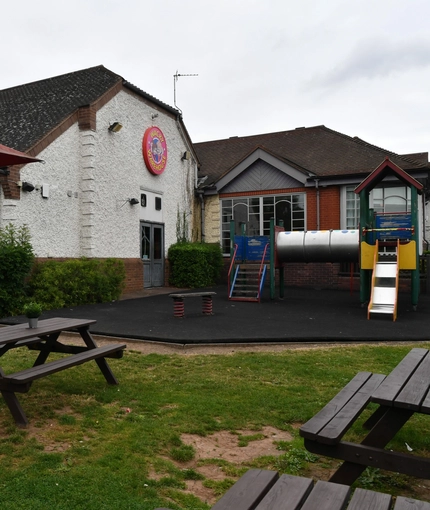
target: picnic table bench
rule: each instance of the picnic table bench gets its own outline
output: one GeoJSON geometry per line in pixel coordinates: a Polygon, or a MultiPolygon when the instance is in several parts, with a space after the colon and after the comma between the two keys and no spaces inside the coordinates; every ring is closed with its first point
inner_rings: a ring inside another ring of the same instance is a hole
{"type": "MultiPolygon", "coordinates": [[[[430,503],[398,496],[393,507],[393,499],[391,495],[358,488],[354,491],[348,486],[324,481],[318,481],[314,484],[313,479],[289,475],[280,475],[274,471],[253,469],[246,472],[210,510],[352,510],[430,510],[430,503]]],[[[155,510],[170,510],[166,508],[159,508],[155,510]]]]}
{"type": "Polygon", "coordinates": [[[217,294],[214,292],[192,292],[190,293],[175,293],[169,294],[169,297],[173,298],[174,304],[174,317],[185,317],[185,306],[184,299],[187,298],[202,297],[202,313],[205,315],[213,315],[213,309],[212,296],[217,294]]]}
{"type": "Polygon", "coordinates": [[[304,446],[311,452],[345,461],[332,476],[329,481],[349,485],[353,483],[368,466],[401,473],[419,478],[430,479],[430,459],[406,453],[384,449],[414,413],[430,414],[430,353],[428,349],[416,348],[410,351],[388,376],[366,372],[360,372],[320,411],[300,428],[300,434],[304,439],[304,446]],[[369,431],[361,443],[357,444],[342,439],[370,402],[379,405],[362,426],[369,431]]]}
{"type": "Polygon", "coordinates": [[[109,345],[98,347],[89,331],[89,327],[96,320],[60,318],[51,318],[53,319],[39,320],[37,328],[29,328],[27,324],[20,324],[0,328],[0,357],[11,349],[22,347],[40,351],[32,367],[27,368],[11,374],[6,374],[0,366],[0,391],[17,425],[24,427],[28,425],[28,421],[15,393],[25,393],[29,391],[33,381],[52,374],[84,363],[94,359],[106,380],[110,384],[119,384],[105,358],[121,358],[126,345],[122,344],[109,345]],[[61,333],[68,331],[77,331],[83,340],[85,345],[70,345],[61,343],[58,339],[61,333]],[[51,352],[70,354],[65,357],[46,362],[51,352]]]}

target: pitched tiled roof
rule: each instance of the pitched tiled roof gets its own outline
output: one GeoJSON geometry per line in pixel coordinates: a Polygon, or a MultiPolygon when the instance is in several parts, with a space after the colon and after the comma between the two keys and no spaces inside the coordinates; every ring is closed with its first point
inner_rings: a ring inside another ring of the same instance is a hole
{"type": "Polygon", "coordinates": [[[113,73],[102,66],[95,67],[7,89],[0,91],[0,143],[10,146],[18,150],[26,151],[45,135],[81,106],[89,105],[118,82],[123,81],[121,77],[113,73]]]}
{"type": "Polygon", "coordinates": [[[397,165],[404,170],[408,171],[423,170],[429,169],[427,153],[413,155],[401,156],[370,144],[360,139],[347,136],[321,125],[309,128],[299,128],[288,131],[242,137],[233,137],[228,139],[205,142],[194,144],[195,149],[201,163],[200,174],[209,176],[205,186],[217,181],[257,148],[260,147],[275,155],[281,160],[303,171],[309,172],[319,177],[329,178],[339,176],[361,174],[366,174],[374,170],[387,155],[397,165]]]}
{"type": "Polygon", "coordinates": [[[171,113],[176,116],[180,116],[178,111],[126,81],[120,76],[100,65],[90,68],[6,89],[0,91],[0,143],[21,151],[27,151],[80,107],[92,104],[116,85],[120,83],[125,87],[171,113]]]}

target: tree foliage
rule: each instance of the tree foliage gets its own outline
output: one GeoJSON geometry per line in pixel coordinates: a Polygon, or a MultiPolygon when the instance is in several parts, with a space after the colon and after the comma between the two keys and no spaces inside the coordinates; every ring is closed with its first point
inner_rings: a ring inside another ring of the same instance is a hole
{"type": "Polygon", "coordinates": [[[0,317],[6,317],[19,313],[25,300],[26,280],[31,270],[34,260],[34,254],[30,239],[30,234],[27,226],[22,226],[18,227],[10,223],[0,230],[0,317]]]}

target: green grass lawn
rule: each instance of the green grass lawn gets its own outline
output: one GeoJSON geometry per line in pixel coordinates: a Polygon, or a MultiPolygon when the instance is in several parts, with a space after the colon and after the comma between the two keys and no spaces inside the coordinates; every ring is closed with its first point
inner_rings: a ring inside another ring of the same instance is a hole
{"type": "MultiPolygon", "coordinates": [[[[16,427],[4,402],[0,398],[0,509],[141,509],[150,510],[164,506],[174,509],[209,509],[210,505],[185,490],[187,480],[199,480],[220,495],[249,467],[259,467],[308,476],[321,477],[336,465],[336,461],[315,457],[304,450],[302,440],[298,435],[298,426],[310,418],[322,407],[359,371],[364,370],[388,374],[412,347],[424,346],[413,344],[406,346],[364,346],[302,350],[289,350],[279,353],[239,353],[231,355],[145,355],[131,351],[126,352],[123,359],[108,361],[121,385],[108,387],[95,363],[88,363],[34,382],[31,392],[18,396],[30,422],[30,428],[23,430],[16,427]],[[220,431],[253,430],[256,434],[244,439],[244,446],[261,437],[258,432],[265,426],[292,432],[293,441],[279,443],[280,456],[258,458],[243,466],[215,459],[206,459],[205,463],[216,462],[228,477],[223,481],[216,482],[201,475],[198,465],[185,469],[181,462],[192,461],[195,451],[180,438],[183,433],[205,435],[220,431]]],[[[416,479],[367,469],[356,485],[380,491],[425,498],[416,479]]],[[[420,455],[430,455],[430,417],[414,416],[392,443],[394,449],[406,452],[406,442],[420,455]]],[[[2,357],[2,367],[6,373],[30,366],[37,353],[18,348],[2,357]]],[[[362,430],[358,422],[351,433],[358,437],[362,430]]]]}

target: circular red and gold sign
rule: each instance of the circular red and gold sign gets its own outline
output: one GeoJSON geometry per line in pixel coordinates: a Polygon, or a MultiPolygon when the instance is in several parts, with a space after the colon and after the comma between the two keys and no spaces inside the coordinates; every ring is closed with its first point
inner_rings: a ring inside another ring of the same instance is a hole
{"type": "Polygon", "coordinates": [[[159,175],[164,172],[167,162],[167,147],[165,138],[161,130],[157,127],[153,126],[146,130],[143,137],[142,146],[143,158],[148,169],[152,174],[159,175]]]}

